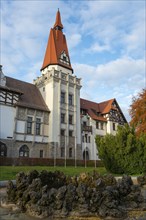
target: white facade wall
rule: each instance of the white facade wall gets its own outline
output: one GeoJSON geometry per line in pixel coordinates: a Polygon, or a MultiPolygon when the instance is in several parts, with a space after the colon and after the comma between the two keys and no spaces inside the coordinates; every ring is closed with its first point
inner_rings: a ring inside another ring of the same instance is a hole
{"type": "Polygon", "coordinates": [[[56,65],[50,65],[47,67],[43,70],[42,69],[42,74],[46,74],[48,71],[52,71],[53,69],[59,71],[63,72],[64,73],[72,75],[72,70],[66,68],[62,66],[56,65]]]}
{"type": "Polygon", "coordinates": [[[66,140],[66,144],[70,143],[69,142],[69,130],[73,130],[73,135],[75,138],[76,144],[81,144],[81,138],[80,115],[80,88],[81,88],[80,84],[76,85],[78,84],[80,79],[77,80],[76,76],[73,75],[71,70],[69,70],[66,68],[56,65],[51,65],[43,70],[42,72],[42,76],[40,77],[35,81],[34,82],[38,87],[50,111],[49,120],[49,142],[56,142],[60,143],[60,130],[63,129],[65,130],[66,140]],[[65,99],[66,99],[64,104],[61,103],[61,92],[65,92],[65,99]],[[69,104],[69,95],[70,93],[73,97],[73,104],[71,107],[69,104]],[[65,113],[65,123],[61,123],[61,113],[65,113]],[[69,125],[69,115],[73,115],[73,125],[69,125]]]}
{"type": "Polygon", "coordinates": [[[15,123],[16,112],[16,108],[12,106],[0,105],[0,138],[3,139],[13,138],[13,135],[15,123]]]}
{"type": "Polygon", "coordinates": [[[86,115],[85,114],[82,118],[82,122],[80,123],[86,122],[87,126],[92,126],[92,134],[91,132],[87,132],[83,131],[82,134],[82,136],[86,136],[84,135],[87,134],[89,138],[90,135],[90,143],[82,142],[82,151],[83,153],[86,149],[88,151],[89,155],[89,159],[92,160],[96,160],[100,159],[98,157],[98,153],[96,145],[95,140],[96,135],[105,136],[107,132],[107,127],[106,122],[102,122],[104,123],[103,129],[102,131],[99,126],[99,129],[96,129],[96,121],[94,120],[90,117],[86,115]]]}
{"type": "Polygon", "coordinates": [[[116,135],[118,124],[118,123],[111,121],[107,121],[107,133],[111,134],[116,135]],[[113,130],[113,123],[115,123],[115,128],[117,129],[113,130]]]}
{"type": "Polygon", "coordinates": [[[21,133],[25,133],[25,123],[26,125],[25,121],[23,121],[17,120],[16,127],[16,132],[21,133]]]}

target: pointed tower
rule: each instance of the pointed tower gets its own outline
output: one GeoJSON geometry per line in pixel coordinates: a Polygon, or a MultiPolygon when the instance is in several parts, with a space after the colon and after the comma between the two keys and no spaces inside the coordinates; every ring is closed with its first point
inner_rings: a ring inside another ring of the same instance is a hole
{"type": "Polygon", "coordinates": [[[49,140],[48,157],[56,158],[69,159],[82,159],[81,140],[80,112],[80,98],[81,80],[74,75],[70,60],[66,39],[63,33],[63,27],[59,10],[58,9],[56,16],[56,20],[54,26],[51,28],[46,50],[43,63],[41,70],[42,76],[38,77],[34,82],[39,89],[48,107],[51,111],[49,117],[49,130],[48,132],[49,136],[49,140]]]}
{"type": "Polygon", "coordinates": [[[61,22],[61,18],[59,10],[58,11],[56,15],[56,20],[53,28],[51,28],[47,46],[46,51],[44,58],[43,64],[41,70],[44,70],[47,66],[50,70],[49,66],[50,67],[57,65],[56,68],[61,66],[70,70],[73,72],[73,70],[71,66],[68,49],[67,45],[66,38],[62,31],[63,30],[63,26],[61,22]]]}

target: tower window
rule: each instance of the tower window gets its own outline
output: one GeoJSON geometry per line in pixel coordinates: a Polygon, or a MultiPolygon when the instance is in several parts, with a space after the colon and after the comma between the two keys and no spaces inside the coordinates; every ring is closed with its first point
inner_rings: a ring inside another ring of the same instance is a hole
{"type": "Polygon", "coordinates": [[[69,115],[69,124],[73,124],[73,116],[71,115],[69,115]]]}
{"type": "Polygon", "coordinates": [[[65,103],[65,92],[61,92],[61,103],[65,103]]]}
{"type": "Polygon", "coordinates": [[[65,123],[65,114],[63,113],[61,113],[61,123],[65,123]]]}
{"type": "Polygon", "coordinates": [[[73,95],[69,94],[69,105],[73,105],[73,95]]]}
{"type": "Polygon", "coordinates": [[[31,134],[32,132],[32,117],[28,117],[27,120],[27,134],[31,134]]]}
{"type": "Polygon", "coordinates": [[[71,130],[69,130],[69,136],[72,137],[73,135],[73,131],[71,130]]]}
{"type": "Polygon", "coordinates": [[[65,136],[65,130],[61,129],[61,136],[65,136]]]}

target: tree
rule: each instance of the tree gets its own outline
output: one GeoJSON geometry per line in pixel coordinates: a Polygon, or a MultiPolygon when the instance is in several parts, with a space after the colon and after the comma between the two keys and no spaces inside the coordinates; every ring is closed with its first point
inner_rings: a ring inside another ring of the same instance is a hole
{"type": "Polygon", "coordinates": [[[130,125],[135,127],[137,135],[140,135],[142,133],[146,133],[146,89],[143,89],[142,92],[139,93],[137,97],[133,97],[132,102],[132,104],[130,106],[130,111],[129,111],[131,116],[131,120],[130,125]]]}
{"type": "Polygon", "coordinates": [[[108,134],[103,137],[97,135],[95,140],[97,146],[99,158],[102,159],[105,166],[107,170],[113,173],[117,173],[121,174],[123,173],[128,174],[132,174],[145,173],[146,171],[146,134],[142,133],[138,136],[136,135],[134,127],[130,127],[127,123],[125,126],[119,126],[118,129],[117,133],[114,137],[112,134],[108,134]]]}

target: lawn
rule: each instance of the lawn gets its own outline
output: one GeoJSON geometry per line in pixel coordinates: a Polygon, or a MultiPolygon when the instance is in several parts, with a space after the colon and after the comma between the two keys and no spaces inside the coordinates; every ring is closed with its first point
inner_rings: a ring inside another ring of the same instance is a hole
{"type": "Polygon", "coordinates": [[[43,170],[52,171],[58,170],[63,172],[67,175],[71,176],[78,175],[81,173],[86,172],[90,173],[94,170],[95,170],[102,175],[106,174],[108,173],[104,167],[96,167],[98,168],[90,167],[86,167],[88,168],[82,167],[63,167],[59,167],[41,166],[1,166],[0,169],[0,181],[5,180],[14,180],[16,178],[16,174],[22,171],[26,173],[32,170],[42,171],[43,170]]]}

